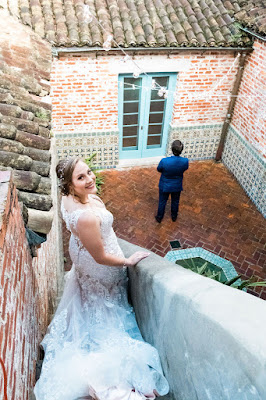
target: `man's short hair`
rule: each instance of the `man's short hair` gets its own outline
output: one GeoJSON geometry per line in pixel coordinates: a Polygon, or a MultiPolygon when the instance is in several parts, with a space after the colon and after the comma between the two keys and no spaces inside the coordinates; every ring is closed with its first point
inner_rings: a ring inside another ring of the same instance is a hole
{"type": "Polygon", "coordinates": [[[172,151],[175,156],[179,156],[182,152],[183,151],[183,147],[184,147],[182,142],[179,140],[175,140],[174,142],[173,140],[172,147],[172,151]]]}

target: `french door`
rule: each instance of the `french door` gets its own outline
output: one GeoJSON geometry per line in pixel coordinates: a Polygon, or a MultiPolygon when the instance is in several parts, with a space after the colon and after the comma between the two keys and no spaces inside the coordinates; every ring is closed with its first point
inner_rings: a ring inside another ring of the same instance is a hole
{"type": "Polygon", "coordinates": [[[132,74],[124,75],[119,75],[119,121],[120,143],[120,159],[135,158],[140,158],[162,156],[165,154],[169,125],[171,119],[173,104],[173,95],[176,83],[176,73],[165,74],[163,73],[149,74],[141,75],[137,78],[132,77],[132,74]],[[165,96],[161,96],[160,87],[164,88],[171,93],[165,96]]]}

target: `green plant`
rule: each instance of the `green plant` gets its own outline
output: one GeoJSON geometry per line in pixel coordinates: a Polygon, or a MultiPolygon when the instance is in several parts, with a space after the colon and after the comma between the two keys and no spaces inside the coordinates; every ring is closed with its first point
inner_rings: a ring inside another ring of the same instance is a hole
{"type": "Polygon", "coordinates": [[[104,183],[104,179],[102,175],[97,171],[97,169],[93,163],[93,159],[96,157],[96,153],[93,153],[91,156],[85,159],[85,162],[91,170],[93,170],[94,173],[96,177],[96,182],[97,192],[100,196],[101,190],[101,188],[104,183]]]}
{"type": "Polygon", "coordinates": [[[38,109],[40,110],[36,112],[35,115],[38,118],[44,120],[48,120],[49,118],[49,117],[44,109],[38,109]]]}
{"type": "Polygon", "coordinates": [[[247,280],[241,281],[242,275],[238,275],[231,279],[230,280],[224,279],[224,277],[221,270],[213,270],[213,264],[207,261],[203,262],[203,264],[199,265],[199,258],[195,259],[191,258],[186,260],[177,260],[175,264],[181,265],[186,268],[192,270],[192,271],[201,275],[215,280],[219,282],[228,286],[231,286],[240,290],[242,290],[248,287],[254,287],[261,286],[266,287],[266,281],[255,281],[255,278],[253,277],[247,280]],[[194,261],[197,260],[197,262],[194,261]]]}
{"type": "Polygon", "coordinates": [[[246,35],[241,30],[242,25],[238,22],[234,22],[231,28],[232,38],[233,40],[237,40],[244,36],[246,35]]]}

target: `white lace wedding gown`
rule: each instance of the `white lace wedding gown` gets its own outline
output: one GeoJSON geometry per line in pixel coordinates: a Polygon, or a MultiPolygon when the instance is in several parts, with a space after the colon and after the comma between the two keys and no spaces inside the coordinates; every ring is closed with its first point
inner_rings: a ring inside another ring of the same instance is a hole
{"type": "MultiPolygon", "coordinates": [[[[89,398],[89,395],[96,399],[105,400],[136,400],[156,397],[154,393],[161,395],[167,394],[169,388],[166,380],[163,375],[157,350],[149,344],[143,341],[135,319],[134,313],[127,300],[127,268],[105,266],[98,264],[84,247],[75,233],[78,219],[82,213],[89,210],[79,209],[69,214],[65,209],[62,202],[62,215],[71,234],[69,246],[70,254],[73,264],[71,271],[67,273],[64,292],[58,308],[45,336],[42,345],[45,351],[45,357],[40,378],[37,382],[34,391],[37,400],[72,400],[89,398]]],[[[94,207],[92,212],[101,219],[101,231],[105,252],[123,256],[112,227],[113,219],[112,214],[103,207],[94,207]]]]}

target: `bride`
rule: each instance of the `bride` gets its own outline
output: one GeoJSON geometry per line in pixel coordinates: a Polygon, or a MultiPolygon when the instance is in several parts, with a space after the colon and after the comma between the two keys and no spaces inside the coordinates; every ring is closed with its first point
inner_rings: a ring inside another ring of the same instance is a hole
{"type": "Polygon", "coordinates": [[[168,392],[168,384],[162,373],[160,362],[156,349],[142,339],[133,311],[127,300],[127,267],[132,267],[150,254],[143,252],[136,252],[128,258],[125,258],[118,244],[116,236],[112,228],[113,217],[96,194],[95,175],[81,159],[73,157],[59,162],[56,168],[62,195],[61,211],[67,227],[71,232],[69,247],[70,254],[73,264],[71,271],[67,274],[64,292],[58,308],[42,342],[45,353],[41,376],[37,382],[34,391],[37,400],[68,400],[87,399],[110,400],[129,400],[152,399],[168,392]]]}

